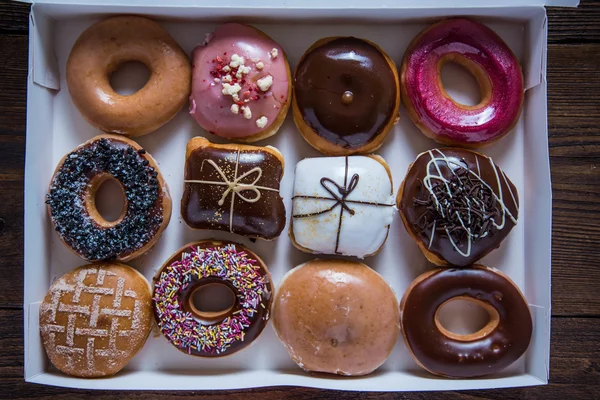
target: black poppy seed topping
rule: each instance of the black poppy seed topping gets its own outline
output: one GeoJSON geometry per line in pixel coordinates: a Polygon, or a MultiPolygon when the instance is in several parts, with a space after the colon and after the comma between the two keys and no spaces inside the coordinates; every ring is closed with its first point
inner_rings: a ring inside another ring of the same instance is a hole
{"type": "Polygon", "coordinates": [[[46,199],[56,231],[74,251],[90,261],[108,260],[124,256],[138,250],[151,241],[158,231],[163,221],[163,210],[160,184],[157,177],[158,173],[143,156],[144,150],[138,150],[126,143],[113,139],[101,138],[76,149],[68,155],[54,177],[46,199]],[[127,202],[127,209],[124,218],[115,226],[108,228],[101,227],[90,217],[85,205],[84,199],[90,180],[99,173],[107,173],[119,181],[124,190],[127,202]]]}

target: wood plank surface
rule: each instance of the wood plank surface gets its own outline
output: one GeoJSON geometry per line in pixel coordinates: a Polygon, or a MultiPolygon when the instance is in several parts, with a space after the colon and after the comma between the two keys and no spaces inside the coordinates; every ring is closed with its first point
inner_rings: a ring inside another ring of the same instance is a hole
{"type": "MultiPolygon", "coordinates": [[[[359,397],[369,399],[547,399],[600,399],[600,268],[597,263],[600,256],[600,0],[584,0],[578,9],[553,8],[548,10],[549,31],[548,64],[548,118],[553,194],[552,292],[553,306],[550,385],[541,387],[455,393],[418,393],[400,394],[340,392],[298,388],[270,388],[247,391],[182,393],[176,395],[207,399],[226,397],[230,399],[353,399],[359,397]]],[[[29,3],[0,1],[0,137],[0,272],[4,278],[0,280],[0,398],[45,398],[62,399],[95,396],[104,399],[139,399],[148,397],[148,393],[79,391],[26,384],[23,380],[22,288],[23,284],[23,189],[25,149],[26,96],[29,3]]],[[[176,393],[152,393],[154,398],[172,398],[176,393]]]]}

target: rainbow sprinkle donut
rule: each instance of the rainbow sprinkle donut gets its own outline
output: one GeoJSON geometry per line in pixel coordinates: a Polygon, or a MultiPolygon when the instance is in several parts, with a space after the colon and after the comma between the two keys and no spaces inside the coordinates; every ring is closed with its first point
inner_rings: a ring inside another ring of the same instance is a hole
{"type": "Polygon", "coordinates": [[[401,68],[402,98],[412,120],[425,135],[441,143],[463,147],[478,148],[497,140],[512,130],[521,113],[524,92],[521,68],[515,56],[510,49],[497,34],[483,24],[465,18],[455,18],[436,23],[419,34],[410,44],[405,54],[401,68]],[[482,93],[482,100],[476,106],[467,106],[455,102],[444,89],[441,82],[440,72],[445,62],[454,62],[466,68],[476,79],[482,93]]]}
{"type": "Polygon", "coordinates": [[[203,357],[219,357],[232,354],[248,346],[258,337],[266,325],[270,317],[273,291],[271,276],[267,268],[260,258],[242,245],[229,242],[221,242],[208,240],[188,244],[176,252],[161,268],[153,280],[154,284],[153,300],[155,317],[159,328],[168,341],[181,351],[191,355],[203,357]],[[224,285],[232,294],[232,304],[224,309],[215,310],[207,309],[198,303],[198,293],[212,285],[224,285]]]}

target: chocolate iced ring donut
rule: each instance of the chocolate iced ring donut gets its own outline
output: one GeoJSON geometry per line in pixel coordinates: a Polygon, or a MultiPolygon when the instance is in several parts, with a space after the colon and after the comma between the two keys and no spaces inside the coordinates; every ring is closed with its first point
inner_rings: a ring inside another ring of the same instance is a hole
{"type": "Polygon", "coordinates": [[[424,135],[444,144],[463,147],[478,148],[496,141],[512,130],[521,113],[524,95],[523,77],[520,65],[512,51],[498,35],[483,24],[464,18],[455,18],[439,22],[426,29],[413,39],[405,53],[401,68],[402,98],[411,119],[424,135]],[[443,87],[440,76],[441,69],[445,62],[454,62],[464,67],[476,78],[482,93],[482,101],[474,106],[466,106],[458,103],[451,98],[443,87]]]}
{"type": "Polygon", "coordinates": [[[143,148],[133,141],[120,136],[107,134],[98,136],[77,147],[60,161],[52,178],[46,200],[48,211],[55,229],[62,241],[76,254],[89,261],[111,260],[128,261],[144,253],[152,247],[168,224],[171,216],[171,200],[168,189],[155,161],[143,148]],[[109,179],[116,180],[122,188],[126,203],[122,213],[116,221],[107,221],[100,214],[96,206],[95,195],[101,184],[109,179]]]}
{"type": "Polygon", "coordinates": [[[366,40],[352,37],[330,37],[319,40],[310,47],[302,57],[295,72],[294,94],[292,103],[294,120],[303,137],[316,149],[328,155],[347,155],[373,152],[381,146],[392,126],[397,122],[400,99],[399,79],[395,64],[383,50],[375,44],[366,40]]]}
{"type": "Polygon", "coordinates": [[[179,350],[187,354],[202,357],[220,357],[230,355],[247,347],[260,335],[270,318],[273,288],[271,276],[264,262],[254,253],[242,245],[230,242],[206,240],[188,244],[177,251],[160,269],[153,280],[154,286],[153,298],[155,319],[161,332],[169,342],[179,350]],[[211,285],[224,285],[228,290],[232,300],[230,305],[224,309],[205,309],[194,297],[211,285]]]}
{"type": "Polygon", "coordinates": [[[68,87],[74,104],[89,123],[106,132],[120,134],[132,137],[146,134],[157,129],[172,119],[187,101],[191,88],[191,66],[187,55],[163,27],[152,20],[137,16],[116,16],[101,21],[86,29],[77,40],[68,58],[66,74],[68,87]],[[127,96],[118,94],[110,85],[110,75],[124,63],[130,61],[138,61],[144,64],[152,73],[145,86],[135,93],[127,96]]]}
{"type": "Polygon", "coordinates": [[[527,302],[518,287],[506,276],[497,270],[481,265],[474,265],[473,267],[461,269],[437,269],[424,273],[411,283],[401,302],[401,325],[405,342],[415,360],[419,365],[433,374],[454,378],[470,378],[493,374],[507,367],[518,359],[528,348],[532,334],[532,319],[527,302]],[[483,328],[472,334],[462,335],[453,333],[444,328],[439,320],[439,312],[444,304],[457,299],[466,300],[479,305],[489,313],[489,321],[483,328]]]}
{"type": "Polygon", "coordinates": [[[517,189],[504,172],[489,157],[469,150],[456,148],[434,149],[421,153],[411,165],[397,195],[397,206],[408,233],[414,238],[424,255],[434,264],[440,266],[464,266],[471,265],[499,246],[517,223],[519,211],[519,198],[517,189]]]}

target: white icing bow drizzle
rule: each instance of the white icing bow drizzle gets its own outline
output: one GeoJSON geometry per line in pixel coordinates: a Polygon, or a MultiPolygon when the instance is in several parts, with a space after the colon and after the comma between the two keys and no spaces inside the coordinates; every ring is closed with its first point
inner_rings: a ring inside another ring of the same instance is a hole
{"type": "MultiPolygon", "coordinates": [[[[491,225],[498,230],[502,230],[505,225],[507,215],[515,225],[517,220],[505,204],[498,168],[490,157],[488,160],[494,172],[498,189],[498,193],[487,183],[482,179],[478,157],[475,156],[477,168],[477,172],[471,170],[466,164],[451,160],[439,148],[427,152],[431,158],[426,167],[426,175],[423,179],[423,185],[432,198],[436,211],[444,220],[453,217],[445,212],[451,209],[448,199],[439,199],[434,189],[439,186],[435,181],[443,183],[448,198],[452,199],[451,181],[443,176],[439,163],[445,163],[449,171],[458,178],[456,169],[464,169],[469,176],[475,179],[489,190],[496,202],[496,207],[501,217],[499,224],[495,218],[490,218],[491,225]],[[440,155],[435,157],[433,151],[440,155]]],[[[453,239],[450,231],[446,226],[445,231],[453,248],[463,257],[470,257],[473,241],[488,236],[488,231],[478,234],[473,233],[471,227],[473,208],[471,203],[475,203],[485,212],[494,210],[486,210],[485,205],[476,198],[467,198],[467,213],[466,222],[458,211],[454,210],[455,215],[460,225],[467,234],[467,246],[466,251],[461,250],[457,243],[453,239]]],[[[500,171],[514,204],[518,210],[518,204],[504,171],[500,171]]],[[[433,222],[428,248],[432,245],[438,221],[436,217],[433,222]]]]}
{"type": "Polygon", "coordinates": [[[237,196],[244,201],[250,203],[255,203],[259,201],[261,197],[261,190],[279,192],[279,189],[262,186],[255,184],[262,178],[262,169],[257,166],[237,177],[238,172],[240,152],[238,149],[236,157],[234,177],[232,181],[229,180],[224,172],[213,160],[207,159],[203,160],[201,166],[202,171],[205,162],[213,167],[224,181],[192,180],[184,180],[185,183],[195,183],[222,186],[227,187],[218,203],[219,206],[223,206],[225,200],[230,193],[232,196],[230,210],[229,229],[233,234],[233,218],[235,198],[237,196]],[[240,183],[240,181],[256,173],[256,178],[250,183],[240,183]],[[241,193],[244,191],[253,191],[256,197],[250,198],[241,193]]]}

